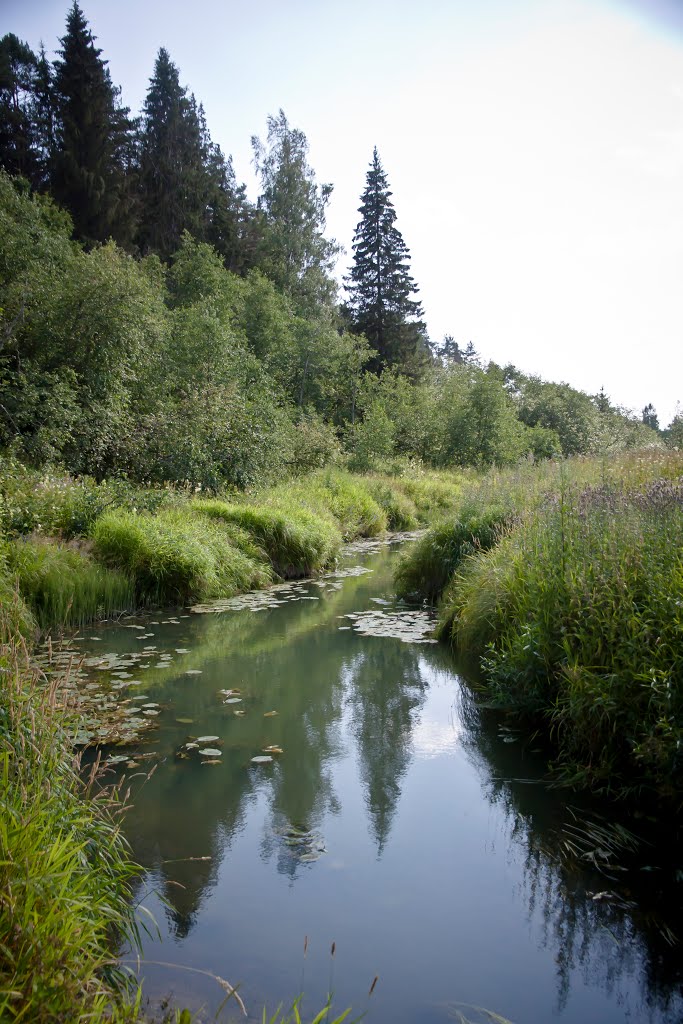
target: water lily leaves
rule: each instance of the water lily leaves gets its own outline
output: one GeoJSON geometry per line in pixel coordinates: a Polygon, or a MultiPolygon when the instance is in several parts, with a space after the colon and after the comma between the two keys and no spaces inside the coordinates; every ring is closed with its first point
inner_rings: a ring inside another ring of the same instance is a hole
{"type": "Polygon", "coordinates": [[[263,716],[264,717],[273,717],[279,715],[278,711],[274,710],[270,710],[272,711],[265,712],[263,716]]]}
{"type": "Polygon", "coordinates": [[[208,748],[200,749],[199,752],[200,756],[209,757],[220,757],[222,753],[220,749],[214,748],[208,748]]]}
{"type": "Polygon", "coordinates": [[[185,648],[176,648],[175,651],[176,654],[185,654],[190,653],[191,649],[185,648]]]}
{"type": "Polygon", "coordinates": [[[258,755],[251,758],[251,762],[255,764],[262,764],[269,763],[273,761],[273,757],[269,755],[258,755]]]}
{"type": "Polygon", "coordinates": [[[198,744],[217,742],[221,737],[212,735],[213,736],[202,736],[197,738],[198,744]]]}
{"type": "Polygon", "coordinates": [[[128,755],[113,755],[108,757],[106,763],[112,765],[113,765],[129,761],[128,755]]]}
{"type": "Polygon", "coordinates": [[[175,721],[180,724],[191,724],[195,721],[191,718],[182,717],[180,718],[176,718],[175,721]]]}
{"type": "Polygon", "coordinates": [[[233,712],[235,716],[236,716],[240,717],[245,716],[246,712],[243,710],[234,710],[233,712]]]}
{"type": "Polygon", "coordinates": [[[202,674],[202,670],[193,669],[189,669],[191,670],[187,670],[183,673],[186,675],[197,675],[202,674]]]}
{"type": "Polygon", "coordinates": [[[161,711],[149,708],[142,711],[143,715],[151,717],[159,715],[161,711]]]}
{"type": "Polygon", "coordinates": [[[243,702],[241,697],[231,697],[226,699],[223,703],[226,704],[232,704],[239,703],[243,702]]]}
{"type": "Polygon", "coordinates": [[[198,742],[190,741],[185,744],[185,748],[186,750],[190,750],[199,749],[200,744],[198,742]]]}
{"type": "Polygon", "coordinates": [[[216,759],[206,759],[201,761],[202,766],[203,765],[218,765],[222,763],[220,760],[216,759]]]}
{"type": "Polygon", "coordinates": [[[275,754],[280,754],[284,753],[283,748],[277,745],[269,745],[271,746],[264,747],[263,750],[264,753],[275,754]]]}

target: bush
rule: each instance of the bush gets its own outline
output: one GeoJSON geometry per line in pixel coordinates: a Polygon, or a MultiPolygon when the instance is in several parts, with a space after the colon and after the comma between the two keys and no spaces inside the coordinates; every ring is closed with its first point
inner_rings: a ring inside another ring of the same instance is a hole
{"type": "Polygon", "coordinates": [[[409,553],[400,563],[395,576],[395,583],[398,593],[405,597],[416,597],[432,602],[439,597],[464,558],[477,552],[487,550],[495,544],[512,519],[513,510],[509,502],[490,503],[478,499],[476,495],[463,502],[457,518],[447,520],[433,528],[411,548],[409,553]]]}
{"type": "Polygon", "coordinates": [[[469,650],[481,656],[487,687],[495,703],[545,717],[558,746],[558,760],[567,778],[622,795],[640,786],[657,790],[658,795],[680,800],[683,753],[683,485],[659,481],[637,490],[608,485],[563,493],[541,506],[495,549],[467,560],[445,598],[442,629],[460,650],[469,650]]]}

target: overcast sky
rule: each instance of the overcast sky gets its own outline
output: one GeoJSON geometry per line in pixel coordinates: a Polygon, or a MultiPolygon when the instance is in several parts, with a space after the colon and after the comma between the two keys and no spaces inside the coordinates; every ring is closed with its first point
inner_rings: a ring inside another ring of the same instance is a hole
{"type": "MultiPolygon", "coordinates": [[[[432,341],[450,333],[463,345],[471,340],[482,356],[596,393],[603,385],[614,402],[638,410],[651,401],[666,425],[683,395],[683,4],[678,0],[276,0],[182,0],[80,0],[127,105],[139,112],[158,46],[166,46],[186,83],[205,107],[212,136],[234,160],[236,172],[255,199],[250,137],[265,136],[267,115],[283,107],[291,124],[306,132],[317,180],[334,183],[327,228],[350,251],[360,197],[374,144],[389,176],[400,228],[410,251],[432,341]]],[[[36,48],[42,39],[51,54],[63,32],[69,0],[0,0],[1,32],[12,31],[36,48]]],[[[351,258],[340,261],[340,275],[351,258]]]]}

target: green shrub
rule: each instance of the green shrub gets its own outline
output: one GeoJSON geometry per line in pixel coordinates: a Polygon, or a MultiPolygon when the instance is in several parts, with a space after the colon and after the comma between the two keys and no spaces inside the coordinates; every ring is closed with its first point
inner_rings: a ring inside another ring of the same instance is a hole
{"type": "Polygon", "coordinates": [[[30,538],[9,542],[6,549],[7,569],[10,579],[42,628],[75,625],[119,611],[131,608],[134,602],[134,594],[129,578],[122,573],[106,569],[95,562],[87,551],[43,538],[30,538]]]}
{"type": "Polygon", "coordinates": [[[547,718],[558,748],[558,761],[568,779],[621,794],[638,787],[650,788],[671,799],[680,799],[683,760],[683,485],[660,480],[640,489],[617,488],[609,485],[565,492],[538,508],[493,550],[467,560],[445,596],[442,629],[458,648],[480,655],[487,687],[495,703],[547,718]]]}
{"type": "Polygon", "coordinates": [[[386,516],[388,529],[398,531],[407,531],[416,529],[420,525],[415,504],[411,499],[396,486],[396,482],[390,478],[371,476],[364,479],[364,483],[373,498],[383,510],[386,516]]]}
{"type": "Polygon", "coordinates": [[[87,791],[73,765],[71,746],[62,726],[63,712],[55,708],[50,690],[35,681],[24,656],[9,646],[0,651],[4,683],[0,693],[0,943],[0,1020],[44,1024],[56,1021],[120,1022],[138,1020],[139,995],[131,989],[116,965],[115,946],[122,938],[134,944],[138,928],[134,917],[133,884],[137,871],[117,821],[111,791],[99,789],[99,796],[87,791]]]}

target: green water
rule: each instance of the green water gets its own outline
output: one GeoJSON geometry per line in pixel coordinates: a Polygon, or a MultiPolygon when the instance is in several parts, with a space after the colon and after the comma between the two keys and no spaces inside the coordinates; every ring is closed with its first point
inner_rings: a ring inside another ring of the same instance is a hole
{"type": "MultiPolygon", "coordinates": [[[[420,641],[419,623],[392,603],[391,579],[396,549],[386,546],[347,553],[341,568],[371,570],[275,590],[262,608],[149,616],[89,631],[80,646],[89,654],[155,651],[130,672],[125,699],[158,704],[154,731],[130,751],[152,755],[127,770],[135,798],[124,824],[136,857],[147,868],[137,896],[156,919],[161,935],[147,938],[140,973],[152,1001],[168,993],[212,1021],[225,993],[204,970],[238,984],[251,1020],[304,992],[304,1010],[312,1015],[332,989],[335,1009],[351,1006],[378,1024],[457,1020],[457,1008],[471,1021],[492,1020],[463,1004],[487,1008],[519,1024],[664,1021],[682,1020],[680,953],[664,939],[656,904],[655,870],[625,877],[562,861],[563,836],[589,814],[542,780],[543,762],[501,718],[479,710],[445,649],[420,641]],[[399,619],[375,617],[373,628],[351,614],[399,611],[399,619]],[[374,636],[399,623],[402,636],[374,636]],[[202,736],[217,737],[194,748],[185,746],[202,736]],[[254,756],[272,756],[272,762],[253,763],[254,756]]],[[[230,1002],[217,1019],[237,1019],[238,1009],[230,1002]]]]}

